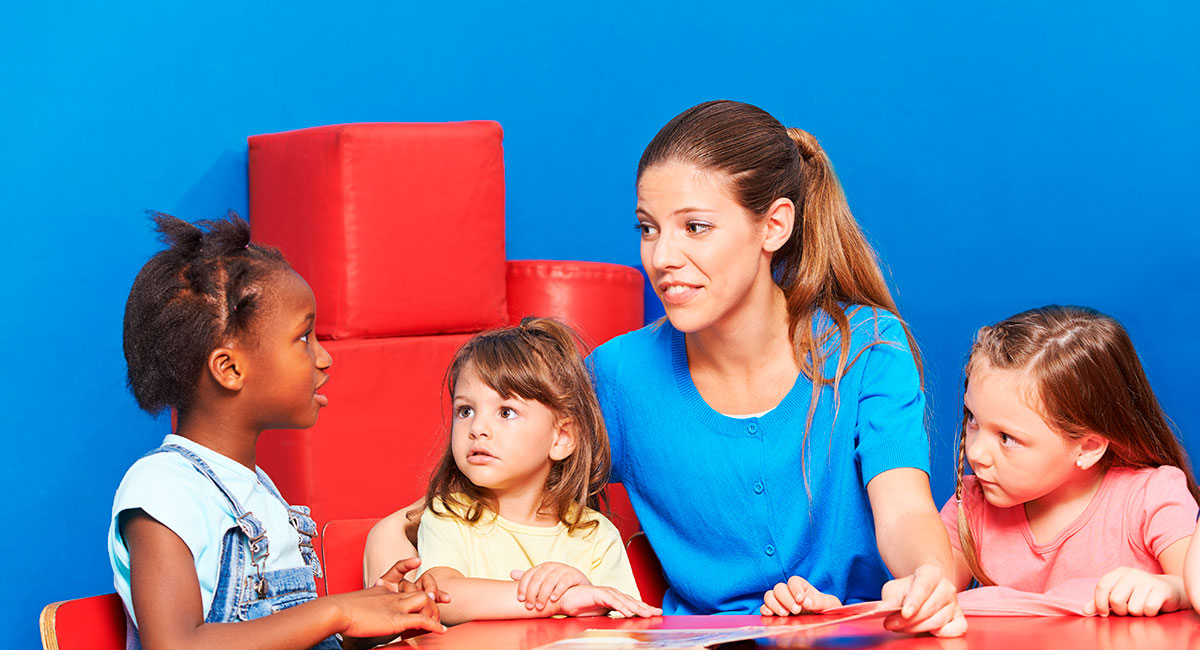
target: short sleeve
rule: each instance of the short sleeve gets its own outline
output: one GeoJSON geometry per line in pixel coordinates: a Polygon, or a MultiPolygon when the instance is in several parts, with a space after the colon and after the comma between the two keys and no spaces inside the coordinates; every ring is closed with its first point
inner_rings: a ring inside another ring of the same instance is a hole
{"type": "Polygon", "coordinates": [[[940,511],[940,517],[946,529],[951,544],[954,549],[960,551],[962,550],[958,532],[958,503],[956,498],[952,496],[947,501],[940,511]]]}
{"type": "Polygon", "coordinates": [[[641,598],[626,551],[618,530],[609,520],[597,514],[598,527],[590,533],[594,536],[593,555],[588,579],[595,585],[614,588],[640,600],[641,598]]]}
{"type": "Polygon", "coordinates": [[[612,482],[624,482],[623,476],[624,460],[623,447],[624,431],[621,407],[615,397],[617,391],[614,366],[620,357],[619,350],[622,340],[618,337],[596,348],[586,359],[603,417],[611,452],[612,482]]]}
{"type": "Polygon", "coordinates": [[[434,514],[431,508],[426,508],[422,516],[418,530],[418,551],[422,562],[419,574],[436,567],[445,567],[455,569],[467,577],[471,577],[471,564],[463,533],[464,525],[454,518],[445,514],[443,508],[439,507],[443,514],[434,514]]]}
{"type": "Polygon", "coordinates": [[[1179,468],[1172,466],[1163,466],[1155,469],[1147,480],[1143,498],[1143,517],[1142,536],[1145,546],[1156,558],[1167,548],[1178,541],[1192,535],[1196,527],[1198,507],[1188,488],[1186,476],[1179,468]]]}
{"type": "Polygon", "coordinates": [[[895,317],[884,311],[857,325],[870,339],[863,354],[863,370],[858,398],[857,437],[857,450],[864,486],[880,473],[892,469],[906,467],[919,469],[927,474],[930,470],[929,441],[925,426],[925,398],[921,388],[921,380],[903,328],[895,317]]]}

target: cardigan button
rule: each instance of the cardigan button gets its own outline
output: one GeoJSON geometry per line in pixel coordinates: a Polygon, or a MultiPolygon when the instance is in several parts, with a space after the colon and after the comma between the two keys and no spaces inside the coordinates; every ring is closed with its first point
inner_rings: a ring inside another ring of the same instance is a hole
{"type": "Polygon", "coordinates": [[[765,554],[769,556],[773,556],[776,550],[773,545],[767,544],[764,549],[765,554]]]}
{"type": "Polygon", "coordinates": [[[755,494],[762,494],[764,490],[764,485],[760,482],[756,482],[753,487],[755,494]]]}
{"type": "Polygon", "coordinates": [[[757,429],[757,425],[754,423],[750,423],[746,428],[747,432],[752,435],[756,434],[757,429]]]}

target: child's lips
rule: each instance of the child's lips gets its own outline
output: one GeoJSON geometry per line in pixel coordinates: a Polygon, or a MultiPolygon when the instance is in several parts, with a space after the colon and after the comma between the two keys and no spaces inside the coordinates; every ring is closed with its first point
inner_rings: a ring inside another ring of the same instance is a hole
{"type": "Polygon", "coordinates": [[[319,406],[324,407],[328,406],[328,396],[318,392],[330,379],[329,375],[325,375],[314,390],[314,399],[318,404],[319,406]]]}
{"type": "Polygon", "coordinates": [[[479,450],[471,450],[468,455],[466,460],[470,464],[478,465],[487,464],[493,461],[497,460],[497,458],[485,450],[477,449],[479,450]]]}

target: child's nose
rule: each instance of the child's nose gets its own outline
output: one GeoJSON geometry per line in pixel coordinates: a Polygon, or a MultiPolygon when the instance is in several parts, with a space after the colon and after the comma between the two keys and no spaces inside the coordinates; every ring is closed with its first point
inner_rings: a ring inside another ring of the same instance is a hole
{"type": "Polygon", "coordinates": [[[327,370],[332,364],[332,357],[328,351],[321,344],[319,340],[314,338],[316,346],[316,368],[323,370],[327,370]]]}
{"type": "Polygon", "coordinates": [[[982,440],[982,436],[975,436],[967,438],[966,457],[969,463],[972,467],[985,466],[990,465],[990,456],[987,452],[982,440]]]}

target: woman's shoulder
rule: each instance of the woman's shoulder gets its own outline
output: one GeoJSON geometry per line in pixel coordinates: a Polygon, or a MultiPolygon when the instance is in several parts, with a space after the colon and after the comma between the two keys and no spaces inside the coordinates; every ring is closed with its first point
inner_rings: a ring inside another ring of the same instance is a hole
{"type": "Polygon", "coordinates": [[[675,330],[664,317],[641,328],[615,337],[595,348],[589,356],[589,363],[601,373],[613,373],[626,366],[628,362],[641,363],[658,355],[669,356],[672,337],[675,330]]]}

